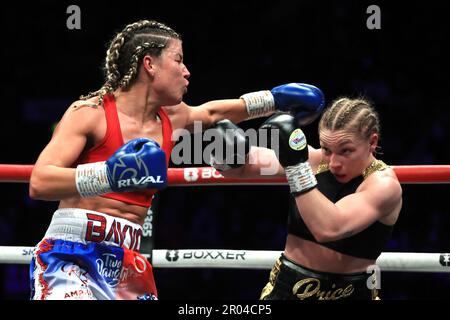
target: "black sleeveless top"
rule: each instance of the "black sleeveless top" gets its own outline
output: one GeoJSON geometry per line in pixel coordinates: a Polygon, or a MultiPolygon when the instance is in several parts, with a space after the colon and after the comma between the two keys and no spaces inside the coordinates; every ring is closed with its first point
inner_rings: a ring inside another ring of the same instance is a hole
{"type": "MultiPolygon", "coordinates": [[[[288,220],[288,233],[319,244],[341,253],[352,256],[372,260],[376,260],[389,241],[394,226],[386,225],[377,221],[360,232],[349,237],[335,241],[322,243],[318,243],[304,222],[296,205],[294,197],[292,197],[288,220]]],[[[358,187],[364,180],[362,175],[357,177],[346,183],[341,183],[337,181],[332,173],[329,170],[316,174],[319,191],[325,195],[328,199],[334,203],[346,196],[355,192],[358,187]]]]}

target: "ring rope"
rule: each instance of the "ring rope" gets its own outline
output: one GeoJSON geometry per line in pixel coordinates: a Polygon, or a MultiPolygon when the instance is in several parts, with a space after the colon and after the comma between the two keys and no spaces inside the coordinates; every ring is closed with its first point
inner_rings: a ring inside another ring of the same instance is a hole
{"type": "MultiPolygon", "coordinates": [[[[225,178],[217,171],[211,167],[188,167],[184,168],[168,168],[168,184],[171,186],[216,185],[282,185],[286,184],[286,178],[282,177],[270,178],[245,179],[237,178],[225,178]]],[[[403,166],[392,166],[400,182],[404,184],[421,183],[431,184],[442,183],[450,183],[450,165],[405,165],[403,166]]],[[[28,183],[34,166],[35,165],[0,164],[0,182],[15,182],[28,183]]]]}
{"type": "MultiPolygon", "coordinates": [[[[159,268],[213,268],[236,269],[271,269],[282,251],[236,250],[208,249],[176,250],[157,249],[152,251],[153,255],[153,259],[152,266],[159,268]]],[[[376,261],[376,263],[382,271],[409,272],[439,272],[450,273],[450,253],[427,253],[393,252],[383,252],[376,261]]],[[[0,264],[28,264],[31,259],[34,247],[12,246],[0,246],[0,264]]]]}
{"type": "MultiPolygon", "coordinates": [[[[281,253],[280,251],[223,250],[212,249],[168,250],[152,250],[153,265],[157,267],[176,268],[228,268],[251,269],[270,269],[281,253]]],[[[286,185],[286,178],[271,178],[253,179],[225,178],[212,167],[195,167],[191,168],[168,168],[168,185],[173,186],[218,185],[286,185]]],[[[382,271],[421,272],[450,272],[450,253],[418,253],[396,252],[383,252],[376,262],[382,271]]],[[[450,165],[414,165],[409,166],[392,166],[401,183],[450,183],[450,165]]],[[[28,183],[34,166],[28,165],[0,164],[0,182],[17,182],[28,183]]],[[[30,262],[34,247],[0,246],[0,263],[11,263],[26,264],[30,262]]]]}

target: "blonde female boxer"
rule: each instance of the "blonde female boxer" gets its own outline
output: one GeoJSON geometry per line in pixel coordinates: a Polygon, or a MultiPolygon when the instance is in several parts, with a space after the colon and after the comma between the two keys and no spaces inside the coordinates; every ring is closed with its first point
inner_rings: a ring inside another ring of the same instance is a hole
{"type": "MultiPolygon", "coordinates": [[[[261,299],[302,300],[372,299],[377,297],[380,285],[369,271],[374,270],[375,262],[387,244],[402,205],[402,189],[394,171],[375,157],[380,134],[379,116],[367,100],[344,98],[335,101],[326,109],[319,123],[320,150],[307,145],[307,140],[294,118],[287,114],[277,114],[268,119],[260,129],[279,131],[278,154],[268,149],[252,147],[247,157],[247,164],[223,171],[223,175],[239,177],[258,177],[271,166],[276,168],[275,175],[286,175],[292,196],[292,204],[288,220],[288,234],[284,251],[275,264],[270,274],[269,282],[262,291],[261,299]]],[[[221,121],[216,125],[220,133],[227,129],[236,132],[236,141],[245,145],[247,141],[230,121],[221,121]]]]}

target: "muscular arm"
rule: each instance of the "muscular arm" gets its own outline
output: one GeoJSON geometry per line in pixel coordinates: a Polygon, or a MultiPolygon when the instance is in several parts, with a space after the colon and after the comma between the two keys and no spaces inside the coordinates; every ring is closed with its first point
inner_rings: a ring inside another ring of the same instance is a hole
{"type": "Polygon", "coordinates": [[[83,150],[86,144],[88,136],[92,131],[99,118],[97,115],[103,111],[89,107],[78,107],[76,108],[72,105],[66,112],[57,127],[50,141],[41,153],[36,163],[31,175],[29,191],[31,197],[36,199],[49,200],[58,200],[79,195],[75,183],[75,169],[70,167],[77,159],[83,150]]]}
{"type": "Polygon", "coordinates": [[[281,167],[273,150],[259,147],[252,146],[248,155],[248,159],[246,164],[238,168],[227,170],[221,173],[224,177],[243,178],[264,178],[284,176],[284,169],[281,167]]]}
{"type": "Polygon", "coordinates": [[[194,126],[194,122],[201,122],[202,130],[206,129],[215,123],[221,120],[228,119],[233,122],[236,123],[240,122],[248,118],[248,115],[245,104],[243,99],[228,99],[226,100],[219,100],[211,101],[195,107],[189,106],[183,102],[179,106],[165,108],[171,118],[174,129],[186,129],[193,133],[194,126]]]}
{"type": "Polygon", "coordinates": [[[326,198],[322,193],[315,189],[296,197],[296,203],[306,224],[315,237],[320,242],[328,242],[348,237],[363,230],[374,222],[399,209],[401,205],[401,196],[402,192],[398,180],[384,172],[377,172],[367,179],[363,188],[355,193],[344,197],[335,204],[326,198]]]}
{"type": "Polygon", "coordinates": [[[192,124],[194,120],[195,121],[202,121],[204,125],[208,127],[217,122],[221,120],[227,119],[235,123],[238,123],[248,118],[248,114],[245,105],[244,100],[240,99],[229,99],[227,100],[221,100],[211,101],[201,105],[197,107],[188,107],[189,112],[188,125],[192,124]]]}
{"type": "Polygon", "coordinates": [[[175,108],[169,108],[173,111],[176,109],[181,116],[177,116],[179,120],[174,129],[181,128],[191,129],[195,121],[200,121],[206,128],[221,120],[227,119],[234,123],[238,123],[249,118],[268,116],[272,114],[277,110],[293,112],[298,122],[304,125],[312,122],[322,112],[324,105],[324,97],[322,91],[318,88],[309,84],[296,83],[292,83],[278,86],[270,90],[265,90],[243,94],[240,99],[232,99],[211,101],[194,108],[188,106],[183,102],[175,108]]]}

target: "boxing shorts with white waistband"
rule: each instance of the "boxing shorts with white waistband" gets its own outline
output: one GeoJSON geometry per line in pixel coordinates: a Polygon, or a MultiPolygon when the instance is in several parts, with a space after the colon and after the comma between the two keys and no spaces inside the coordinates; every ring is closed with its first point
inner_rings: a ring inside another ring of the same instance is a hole
{"type": "Polygon", "coordinates": [[[282,254],[275,264],[271,271],[269,281],[262,291],[260,298],[262,300],[362,300],[378,300],[378,291],[375,287],[369,290],[368,282],[373,284],[376,280],[370,275],[364,272],[360,273],[345,274],[329,273],[312,270],[302,266],[288,259],[282,254]]]}
{"type": "Polygon", "coordinates": [[[125,219],[115,217],[102,213],[88,210],[71,208],[59,209],[54,213],[49,227],[44,237],[35,248],[30,267],[31,289],[31,299],[38,300],[117,300],[121,299],[134,300],[157,300],[157,292],[153,275],[153,268],[146,258],[138,252],[142,233],[142,227],[125,219]]]}

